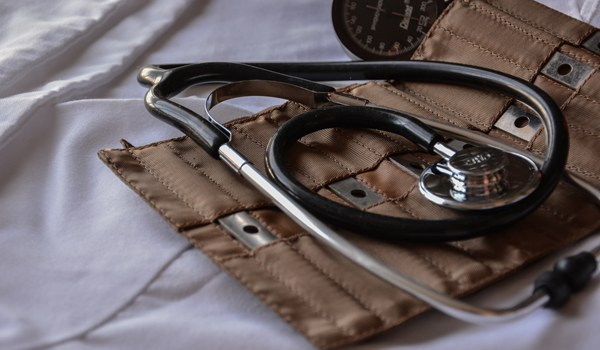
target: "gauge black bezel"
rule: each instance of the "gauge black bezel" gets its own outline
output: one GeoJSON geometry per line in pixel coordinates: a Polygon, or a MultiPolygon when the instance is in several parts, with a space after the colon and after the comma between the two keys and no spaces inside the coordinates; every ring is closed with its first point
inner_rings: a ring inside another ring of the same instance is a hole
{"type": "MultiPolygon", "coordinates": [[[[355,42],[347,31],[344,23],[343,8],[345,0],[333,0],[332,7],[332,23],[337,36],[342,45],[349,53],[352,58],[356,58],[371,61],[396,60],[409,60],[418,46],[417,44],[413,49],[398,55],[390,56],[378,55],[364,49],[355,42]]],[[[436,10],[435,20],[439,17],[443,11],[451,1],[443,0],[434,0],[436,6],[436,10]]]]}

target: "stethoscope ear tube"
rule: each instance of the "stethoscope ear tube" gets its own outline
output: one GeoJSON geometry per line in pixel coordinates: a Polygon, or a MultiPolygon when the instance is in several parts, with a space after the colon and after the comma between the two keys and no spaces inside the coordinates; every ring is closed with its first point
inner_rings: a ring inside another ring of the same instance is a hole
{"type": "Polygon", "coordinates": [[[145,96],[146,107],[151,113],[155,117],[177,128],[183,132],[215,159],[219,159],[219,148],[230,140],[230,135],[226,133],[220,128],[209,120],[200,117],[195,113],[185,107],[168,100],[160,98],[156,95],[152,87],[145,96]]]}
{"type": "Polygon", "coordinates": [[[282,82],[298,86],[310,90],[322,92],[332,92],[336,90],[333,87],[295,76],[283,74],[248,64],[224,62],[208,62],[199,64],[187,64],[153,65],[143,68],[138,75],[137,79],[140,84],[149,87],[153,87],[157,93],[164,98],[169,98],[174,96],[192,86],[200,84],[213,83],[227,83],[246,80],[266,80],[282,82]]]}
{"type": "Polygon", "coordinates": [[[436,143],[444,141],[444,137],[416,118],[398,111],[394,112],[388,110],[369,107],[347,106],[333,106],[313,110],[308,113],[304,113],[283,124],[274,134],[267,148],[267,154],[275,154],[279,155],[280,151],[286,150],[301,137],[322,129],[339,127],[341,126],[353,128],[366,128],[382,130],[401,135],[431,155],[435,155],[434,147],[436,143]],[[281,143],[273,141],[276,137],[281,143]],[[272,144],[277,144],[276,148],[272,144]]]}
{"type": "Polygon", "coordinates": [[[145,97],[145,106],[152,115],[184,132],[214,158],[219,159],[219,147],[230,140],[231,134],[227,129],[212,119],[204,118],[192,111],[180,105],[169,100],[169,98],[192,86],[205,83],[224,82],[259,79],[267,79],[282,82],[311,90],[326,92],[336,91],[332,87],[307,80],[270,71],[261,68],[237,63],[217,62],[200,64],[162,65],[147,66],[138,73],[138,83],[150,87],[145,97]]]}

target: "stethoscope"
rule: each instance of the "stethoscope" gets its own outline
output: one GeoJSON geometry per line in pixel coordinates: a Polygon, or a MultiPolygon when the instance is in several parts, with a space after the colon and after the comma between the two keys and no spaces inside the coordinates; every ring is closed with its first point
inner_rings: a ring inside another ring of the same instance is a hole
{"type": "Polygon", "coordinates": [[[352,244],[325,224],[324,220],[332,224],[381,238],[431,242],[466,239],[489,233],[513,223],[534,211],[550,195],[561,179],[582,189],[600,201],[600,190],[575,175],[564,171],[568,150],[568,137],[561,111],[550,97],[540,89],[525,81],[502,73],[475,67],[439,62],[406,61],[402,62],[276,63],[211,63],[150,66],[141,70],[137,81],[150,88],[145,97],[145,106],[154,116],[180,129],[214,158],[223,160],[234,170],[270,199],[285,213],[309,233],[368,271],[453,317],[476,323],[487,323],[516,319],[542,307],[556,308],[565,303],[571,294],[583,288],[595,272],[600,254],[600,247],[560,260],[552,271],[542,273],[535,282],[533,295],[512,307],[503,309],[481,308],[450,297],[418,282],[383,263],[352,244]],[[287,167],[285,155],[290,146],[303,136],[322,129],[335,127],[352,127],[376,129],[397,133],[408,139],[430,154],[440,155],[442,159],[423,172],[418,186],[425,197],[438,204],[479,213],[456,219],[426,221],[392,218],[362,211],[327,200],[312,192],[295,179],[287,167]],[[378,105],[364,99],[338,92],[332,87],[311,81],[370,80],[387,80],[391,79],[456,84],[489,90],[521,101],[537,112],[545,126],[547,149],[544,159],[483,134],[378,105]],[[274,133],[267,148],[266,163],[269,177],[264,175],[230,144],[232,133],[211,116],[210,110],[222,101],[244,96],[267,96],[283,98],[302,103],[313,109],[289,120],[274,133]],[[168,99],[191,86],[210,82],[229,83],[213,91],[206,100],[204,117],[168,99]],[[455,150],[445,144],[443,135],[467,141],[477,146],[463,150],[455,150]]]}

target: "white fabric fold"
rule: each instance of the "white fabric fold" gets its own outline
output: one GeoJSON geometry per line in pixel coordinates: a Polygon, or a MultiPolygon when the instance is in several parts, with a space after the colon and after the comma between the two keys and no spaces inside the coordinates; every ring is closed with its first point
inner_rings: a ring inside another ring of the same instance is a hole
{"type": "Polygon", "coordinates": [[[556,9],[582,21],[594,24],[594,22],[597,27],[598,23],[595,18],[597,15],[600,2],[599,0],[572,0],[570,1],[561,2],[555,1],[551,2],[555,7],[556,9]]]}
{"type": "Polygon", "coordinates": [[[599,0],[585,0],[585,1],[581,7],[580,11],[582,20],[586,22],[592,22],[593,18],[597,15],[600,2],[599,0]]]}
{"type": "Polygon", "coordinates": [[[46,2],[35,0],[26,0],[17,2],[10,2],[6,1],[0,4],[0,24],[3,34],[0,39],[0,90],[6,90],[14,80],[22,79],[22,76],[35,66],[41,64],[51,56],[60,56],[60,52],[75,42],[81,37],[94,31],[104,21],[110,19],[125,1],[121,0],[96,0],[87,2],[68,0],[59,0],[53,1],[51,6],[46,2]]]}
{"type": "Polygon", "coordinates": [[[100,349],[223,349],[300,350],[314,348],[307,340],[252,294],[246,291],[243,286],[212,263],[210,259],[195,249],[190,249],[163,271],[160,277],[155,281],[125,309],[98,329],[90,332],[85,336],[57,346],[55,350],[100,349]]]}
{"type": "MultiPolygon", "coordinates": [[[[147,236],[147,231],[157,229],[168,232],[172,230],[141,198],[115,179],[115,175],[97,158],[96,151],[106,147],[106,126],[115,125],[132,133],[143,131],[149,136],[158,136],[147,121],[145,109],[136,101],[126,100],[120,101],[99,100],[66,103],[41,109],[15,140],[0,151],[3,166],[0,170],[0,181],[3,185],[0,195],[0,220],[2,227],[0,238],[0,264],[3,268],[0,286],[0,349],[22,349],[52,344],[83,333],[93,328],[122,308],[154,278],[168,263],[190,245],[179,235],[147,236]]],[[[179,132],[166,130],[160,136],[178,136],[179,132]]],[[[113,139],[112,147],[118,147],[118,141],[113,139]]]]}
{"type": "MultiPolygon", "coordinates": [[[[80,31],[69,30],[73,25],[73,13],[54,13],[52,18],[55,25],[49,28],[30,25],[46,14],[47,3],[39,1],[27,11],[22,11],[24,16],[18,16],[19,26],[34,28],[26,31],[13,46],[27,45],[18,49],[10,50],[14,55],[4,60],[9,70],[5,75],[8,80],[14,79],[19,76],[19,80],[6,82],[8,89],[2,90],[0,101],[0,110],[9,111],[0,118],[0,148],[6,144],[41,106],[85,97],[99,86],[111,81],[166,30],[172,25],[191,0],[170,0],[136,1],[130,0],[119,4],[118,11],[105,11],[108,17],[100,21],[82,20],[78,18],[79,22],[86,22],[88,27],[80,31]],[[37,39],[22,45],[21,40],[28,39],[31,35],[37,39]],[[53,42],[59,43],[64,42],[60,49],[46,43],[53,42]],[[47,30],[51,31],[54,35],[37,36],[47,30]],[[30,65],[25,67],[15,64],[23,60],[30,65]],[[91,28],[94,24],[99,28],[91,28]],[[16,67],[10,68],[13,63],[16,67]]],[[[86,9],[95,8],[94,3],[84,3],[74,0],[62,2],[64,8],[74,11],[78,8],[86,9]]],[[[8,21],[5,25],[10,28],[18,26],[13,21],[8,21]]],[[[88,13],[81,11],[81,17],[85,17],[88,13]]]]}

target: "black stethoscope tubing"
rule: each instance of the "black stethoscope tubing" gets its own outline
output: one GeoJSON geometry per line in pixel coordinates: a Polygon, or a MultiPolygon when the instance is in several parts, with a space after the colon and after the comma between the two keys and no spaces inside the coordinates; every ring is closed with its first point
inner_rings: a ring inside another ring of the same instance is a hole
{"type": "Polygon", "coordinates": [[[376,129],[403,135],[403,128],[398,126],[397,121],[399,117],[396,113],[369,107],[344,106],[342,107],[328,107],[309,111],[291,119],[279,128],[272,137],[267,148],[266,160],[269,176],[295,196],[298,201],[321,219],[335,226],[376,238],[390,240],[400,240],[430,243],[461,240],[492,233],[526,216],[544,200],[545,190],[556,185],[551,182],[544,183],[541,191],[531,194],[517,203],[483,213],[469,213],[458,218],[433,220],[403,218],[383,215],[350,207],[328,199],[311,190],[295,178],[288,167],[286,153],[293,144],[304,136],[316,131],[328,128],[347,127],[376,129]]]}
{"type": "MultiPolygon", "coordinates": [[[[267,167],[269,175],[296,197],[300,203],[319,217],[335,225],[377,238],[432,242],[461,240],[491,233],[507,226],[525,217],[541,205],[557,185],[564,170],[568,151],[568,137],[561,111],[550,97],[540,89],[522,80],[497,72],[468,66],[435,62],[410,61],[406,62],[366,62],[309,64],[301,63],[270,63],[246,65],[225,63],[210,63],[182,66],[161,66],[172,70],[152,89],[158,99],[157,108],[150,110],[160,117],[166,109],[170,112],[164,119],[173,123],[172,111],[159,105],[170,97],[193,85],[206,82],[219,82],[258,79],[280,81],[318,92],[333,92],[333,87],[305,80],[305,78],[324,80],[367,79],[395,79],[455,84],[490,90],[524,102],[535,110],[540,115],[546,126],[548,144],[545,160],[540,170],[541,178],[537,189],[523,200],[489,212],[442,220],[420,220],[391,217],[363,211],[339,204],[320,196],[304,186],[291,175],[285,162],[285,152],[293,142],[308,133],[324,128],[349,126],[375,128],[394,132],[393,119],[398,117],[395,113],[374,110],[370,107],[337,109],[341,107],[314,110],[291,119],[274,134],[267,152],[267,167]],[[300,76],[300,78],[283,75],[270,71],[253,67],[268,68],[300,76]],[[358,125],[360,114],[371,119],[358,125]],[[349,113],[357,116],[352,118],[343,117],[349,113]]],[[[224,135],[222,130],[216,131],[209,127],[201,127],[202,135],[197,135],[191,129],[186,132],[214,156],[218,153],[218,147],[229,139],[229,135],[224,135]]],[[[184,130],[195,116],[190,115],[176,127],[184,130]]]]}
{"type": "MultiPolygon", "coordinates": [[[[258,68],[246,65],[227,63],[205,63],[172,68],[151,89],[146,98],[155,99],[146,104],[151,113],[182,130],[214,157],[218,159],[218,148],[231,138],[218,125],[202,118],[182,106],[177,105],[184,113],[178,113],[170,106],[176,104],[168,99],[188,87],[206,82],[217,82],[257,79],[281,81],[319,92],[330,92],[335,90],[331,87],[302,79],[321,77],[328,80],[359,79],[396,79],[454,84],[486,89],[520,100],[535,110],[544,121],[548,142],[545,160],[540,170],[541,178],[537,189],[523,200],[485,214],[469,215],[455,219],[423,221],[390,217],[357,210],[325,199],[313,193],[291,176],[285,164],[285,152],[291,143],[286,141],[297,140],[304,119],[301,115],[288,121],[292,127],[284,126],[273,135],[272,144],[267,153],[268,174],[292,193],[307,209],[337,225],[380,238],[433,242],[466,239],[490,233],[517,221],[535,210],[552,192],[558,183],[564,170],[568,152],[568,137],[562,113],[554,101],[542,90],[524,81],[498,72],[461,65],[436,62],[408,61],[404,62],[367,62],[307,64],[290,63],[260,64],[258,68]],[[301,79],[261,69],[265,67],[274,68],[280,71],[300,75],[301,79]]],[[[335,127],[347,125],[343,117],[337,117],[335,127]]],[[[319,129],[314,127],[320,123],[318,119],[313,122],[313,130],[319,129]]],[[[313,114],[323,113],[317,110],[308,113],[313,114]]]]}
{"type": "MultiPolygon", "coordinates": [[[[541,177],[539,187],[526,198],[516,203],[482,214],[475,214],[455,219],[437,220],[420,220],[391,217],[363,211],[336,203],[313,192],[294,178],[287,167],[285,153],[294,142],[309,133],[328,127],[341,127],[350,125],[345,115],[356,117],[351,109],[345,111],[332,109],[328,111],[313,110],[290,120],[275,132],[270,142],[267,153],[267,163],[270,175],[297,197],[300,203],[311,208],[316,215],[338,226],[379,238],[431,242],[461,240],[491,233],[523,218],[539,207],[557,185],[564,170],[568,153],[568,138],[567,129],[560,110],[549,96],[535,86],[507,75],[466,66],[419,62],[387,64],[357,63],[350,65],[329,65],[335,72],[325,76],[328,80],[346,74],[363,79],[378,78],[426,81],[456,84],[487,89],[521,101],[536,110],[545,122],[548,142],[546,157],[540,171],[541,177]]],[[[361,127],[389,130],[388,123],[381,121],[372,124],[362,123],[361,127]]],[[[324,70],[322,66],[315,65],[308,68],[316,70],[302,76],[313,78],[324,70]]],[[[298,67],[282,65],[280,71],[296,73],[298,67]]]]}

